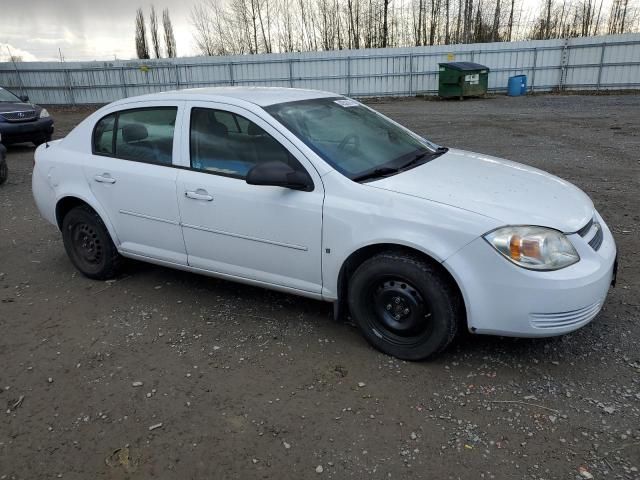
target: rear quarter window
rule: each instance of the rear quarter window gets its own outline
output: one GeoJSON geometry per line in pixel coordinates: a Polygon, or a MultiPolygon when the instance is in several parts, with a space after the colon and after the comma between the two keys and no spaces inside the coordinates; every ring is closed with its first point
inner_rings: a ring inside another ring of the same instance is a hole
{"type": "Polygon", "coordinates": [[[115,118],[116,118],[115,114],[111,114],[101,119],[96,125],[94,129],[93,140],[93,152],[99,154],[113,154],[113,146],[115,118]]]}

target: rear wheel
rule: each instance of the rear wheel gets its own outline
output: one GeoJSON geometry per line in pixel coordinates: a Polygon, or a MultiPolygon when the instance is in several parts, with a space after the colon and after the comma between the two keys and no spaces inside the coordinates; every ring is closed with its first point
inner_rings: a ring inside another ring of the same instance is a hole
{"type": "Polygon", "coordinates": [[[463,310],[459,294],[448,278],[430,264],[409,254],[389,252],[376,255],[363,263],[352,276],[349,286],[349,304],[352,316],[366,338],[373,346],[387,354],[406,360],[421,360],[444,350],[455,337],[463,310]]]}
{"type": "Polygon", "coordinates": [[[122,262],[122,258],[119,254],[102,220],[93,210],[86,206],[79,206],[70,210],[64,218],[62,228],[63,242],[67,253],[72,262],[79,271],[86,276],[93,279],[104,280],[112,278],[116,275],[122,262]]]}

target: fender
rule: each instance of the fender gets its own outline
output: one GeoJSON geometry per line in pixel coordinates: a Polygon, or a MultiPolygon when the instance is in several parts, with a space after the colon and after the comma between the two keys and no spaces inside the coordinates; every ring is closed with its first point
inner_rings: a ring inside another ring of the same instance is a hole
{"type": "Polygon", "coordinates": [[[100,217],[108,231],[114,243],[119,250],[120,243],[121,243],[114,228],[105,212],[96,200],[91,194],[90,190],[87,186],[86,189],[88,193],[80,190],[61,192],[62,189],[58,188],[56,190],[56,201],[55,199],[56,210],[60,201],[69,197],[78,199],[90,206],[100,217]]]}

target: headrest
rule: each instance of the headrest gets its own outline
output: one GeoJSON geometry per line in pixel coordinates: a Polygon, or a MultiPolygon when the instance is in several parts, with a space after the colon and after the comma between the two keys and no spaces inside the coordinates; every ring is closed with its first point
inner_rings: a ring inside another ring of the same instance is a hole
{"type": "Polygon", "coordinates": [[[209,131],[213,134],[217,136],[225,137],[228,136],[228,128],[222,123],[215,121],[210,124],[209,131]]]}
{"type": "Polygon", "coordinates": [[[140,124],[129,124],[122,127],[122,132],[123,140],[127,143],[146,139],[148,137],[148,133],[147,129],[144,125],[140,124]]]}
{"type": "Polygon", "coordinates": [[[255,136],[262,135],[266,132],[254,123],[250,121],[247,131],[248,135],[255,136]]]}
{"type": "Polygon", "coordinates": [[[228,128],[222,123],[217,121],[215,115],[214,111],[207,109],[194,109],[192,115],[192,129],[202,134],[211,134],[224,137],[228,136],[228,128]]]}

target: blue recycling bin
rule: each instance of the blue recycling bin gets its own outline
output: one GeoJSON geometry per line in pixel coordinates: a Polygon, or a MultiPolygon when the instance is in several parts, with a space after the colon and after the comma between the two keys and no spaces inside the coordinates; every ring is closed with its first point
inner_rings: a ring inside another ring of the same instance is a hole
{"type": "Polygon", "coordinates": [[[518,75],[517,76],[513,76],[508,79],[508,96],[517,96],[526,95],[527,85],[527,75],[518,75]]]}

